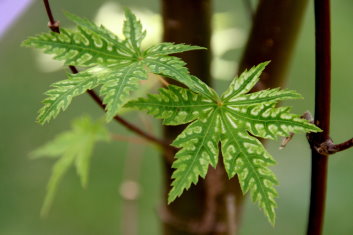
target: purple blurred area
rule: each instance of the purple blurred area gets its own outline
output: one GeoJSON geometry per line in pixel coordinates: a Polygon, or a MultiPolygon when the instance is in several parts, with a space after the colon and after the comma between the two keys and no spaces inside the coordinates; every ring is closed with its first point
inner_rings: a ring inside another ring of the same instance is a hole
{"type": "Polygon", "coordinates": [[[32,2],[32,0],[0,0],[0,40],[2,37],[11,26],[21,15],[27,8],[32,2]]]}

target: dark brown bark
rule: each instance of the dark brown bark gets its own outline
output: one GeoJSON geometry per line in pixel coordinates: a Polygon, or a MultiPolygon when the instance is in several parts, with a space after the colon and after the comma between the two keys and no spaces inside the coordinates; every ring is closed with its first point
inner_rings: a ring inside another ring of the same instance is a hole
{"type": "Polygon", "coordinates": [[[246,69],[265,61],[271,60],[271,63],[268,65],[261,78],[261,82],[256,85],[255,90],[259,90],[269,88],[279,87],[283,86],[286,76],[289,64],[295,44],[305,11],[308,1],[309,0],[266,0],[259,3],[250,34],[239,68],[239,73],[246,69]]]}
{"type": "MultiPolygon", "coordinates": [[[[184,235],[201,233],[206,234],[226,234],[229,229],[225,226],[227,218],[226,203],[226,196],[225,192],[231,193],[234,189],[240,188],[236,178],[228,182],[223,166],[219,165],[216,169],[210,169],[209,173],[205,180],[200,179],[198,185],[194,185],[179,198],[167,207],[168,218],[175,218],[164,222],[164,234],[169,235],[184,235]],[[225,187],[220,186],[224,183],[233,186],[225,187]]],[[[210,44],[211,34],[212,2],[209,0],[162,0],[162,8],[164,31],[164,41],[168,41],[203,46],[208,48],[208,50],[188,52],[177,55],[187,62],[191,74],[195,75],[210,85],[211,83],[210,69],[211,51],[210,44]]],[[[168,141],[172,141],[181,131],[185,127],[165,127],[164,132],[164,136],[168,141]]],[[[166,201],[167,194],[170,189],[170,179],[173,171],[170,164],[165,162],[166,181],[165,190],[165,197],[164,201],[166,201]]],[[[235,196],[228,199],[238,201],[235,196]]]]}
{"type": "MultiPolygon", "coordinates": [[[[177,200],[167,207],[170,219],[164,225],[164,234],[168,235],[185,234],[195,234],[202,231],[197,227],[204,226],[210,226],[209,231],[204,234],[234,234],[239,226],[243,200],[237,178],[228,181],[223,168],[220,164],[216,169],[210,169],[206,181],[202,180],[195,187],[194,185],[177,200]],[[211,190],[206,187],[211,184],[213,188],[216,182],[220,189],[213,205],[206,195],[210,195],[211,190]],[[207,208],[216,211],[212,219],[206,218],[209,212],[207,208]]],[[[282,86],[284,79],[304,13],[308,0],[267,0],[260,3],[254,19],[254,24],[241,62],[240,71],[267,60],[273,60],[262,79],[261,85],[257,89],[282,86]]],[[[185,43],[203,46],[210,48],[210,38],[211,4],[210,0],[198,0],[194,1],[184,0],[162,0],[164,28],[164,40],[180,43],[185,43]]],[[[184,53],[179,56],[187,62],[190,72],[210,85],[210,50],[184,53]]],[[[176,137],[184,127],[166,127],[164,131],[165,137],[169,142],[176,137]]],[[[166,179],[170,179],[172,173],[170,164],[165,163],[166,179]]],[[[170,180],[165,185],[165,197],[170,188],[170,180]]]]}
{"type": "Polygon", "coordinates": [[[238,73],[240,73],[262,62],[271,60],[271,62],[267,67],[262,75],[259,83],[254,87],[253,91],[256,91],[269,88],[282,87],[286,81],[286,77],[295,46],[308,2],[308,0],[268,0],[264,1],[260,1],[253,19],[253,23],[243,56],[241,60],[238,73]]]}
{"type": "MultiPolygon", "coordinates": [[[[210,67],[211,52],[210,45],[212,8],[212,4],[210,0],[161,0],[164,32],[163,40],[178,43],[183,43],[207,47],[208,50],[195,51],[183,53],[179,55],[187,63],[190,73],[200,78],[208,84],[211,84],[210,67]]],[[[205,197],[206,193],[204,180],[200,180],[197,186],[194,185],[179,198],[174,201],[173,203],[166,207],[168,213],[183,223],[177,225],[172,222],[164,221],[164,235],[180,235],[195,234],[189,222],[197,224],[201,217],[203,216],[206,203],[205,197]]],[[[166,140],[170,142],[183,130],[183,126],[176,127],[166,126],[164,129],[164,136],[166,140]]],[[[167,202],[167,194],[170,188],[172,170],[170,163],[164,161],[165,169],[165,196],[163,201],[167,202]]]]}
{"type": "MultiPolygon", "coordinates": [[[[330,124],[331,74],[331,55],[330,20],[330,0],[315,0],[315,30],[316,46],[315,50],[316,54],[316,63],[315,70],[316,74],[315,89],[315,114],[314,123],[324,131],[320,133],[313,134],[311,138],[312,142],[311,143],[312,146],[317,146],[329,140],[330,124]]],[[[328,157],[327,153],[318,152],[315,148],[312,148],[312,167],[310,203],[309,220],[307,232],[308,235],[318,235],[322,234],[322,229],[324,221],[324,217],[326,194],[327,177],[328,157]]]]}
{"type": "Polygon", "coordinates": [[[300,29],[308,2],[308,0],[266,0],[260,1],[255,14],[252,27],[239,68],[238,74],[262,62],[271,60],[271,62],[267,67],[261,77],[260,82],[254,87],[253,91],[256,91],[269,88],[282,87],[286,79],[287,72],[300,29]]]}

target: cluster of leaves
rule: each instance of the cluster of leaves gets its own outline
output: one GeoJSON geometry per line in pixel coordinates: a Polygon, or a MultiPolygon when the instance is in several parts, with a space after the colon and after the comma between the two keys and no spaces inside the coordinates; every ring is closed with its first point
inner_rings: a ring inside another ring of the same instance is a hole
{"type": "MultiPolygon", "coordinates": [[[[304,132],[319,132],[319,128],[296,115],[291,113],[289,107],[276,107],[277,101],[302,98],[298,93],[288,90],[271,89],[247,94],[257,82],[262,72],[268,63],[263,63],[243,73],[232,81],[229,87],[221,96],[196,77],[189,74],[184,62],[178,58],[167,55],[200,48],[183,44],[161,43],[143,51],[140,47],[145,34],[140,23],[132,13],[127,10],[123,30],[126,39],[122,41],[102,26],[98,27],[88,20],[66,13],[67,17],[78,25],[78,31],[62,30],[61,34],[47,33],[27,39],[22,45],[44,49],[45,53],[54,54],[56,59],[64,60],[66,64],[88,67],[85,71],[53,84],[53,88],[46,93],[48,97],[44,100],[44,105],[39,114],[38,121],[43,124],[56,116],[62,110],[66,109],[73,97],[101,85],[101,93],[107,108],[107,121],[111,120],[123,106],[146,111],[157,118],[163,119],[164,125],[177,125],[190,123],[171,145],[181,149],[176,153],[176,160],[173,164],[174,169],[172,188],[169,194],[168,203],[172,202],[201,177],[205,177],[209,166],[216,167],[219,156],[219,146],[221,146],[224,166],[229,178],[238,175],[243,194],[250,191],[253,201],[257,202],[271,222],[274,223],[277,191],[274,186],[278,183],[276,177],[269,168],[275,161],[256,137],[274,139],[278,136],[287,136],[291,133],[304,132]],[[169,77],[186,85],[189,89],[172,85],[161,89],[158,94],[151,94],[146,98],[142,98],[128,102],[130,92],[137,88],[140,80],[146,79],[148,72],[169,77]]],[[[67,133],[36,152],[36,156],[49,155],[63,155],[54,168],[51,184],[47,198],[50,202],[57,181],[68,166],[75,162],[81,176],[86,179],[88,163],[81,163],[80,159],[88,159],[86,139],[76,141],[77,136],[90,135],[79,128],[67,133]],[[84,153],[79,153],[78,149],[83,149],[84,153]],[[66,145],[60,150],[55,148],[66,145]]],[[[91,143],[98,139],[87,137],[91,143]]]]}
{"type": "Polygon", "coordinates": [[[145,50],[141,50],[141,43],[146,35],[139,20],[130,11],[126,9],[123,27],[124,41],[102,26],[98,26],[88,20],[66,12],[66,16],[77,25],[77,31],[62,28],[60,34],[52,32],[42,34],[29,38],[22,43],[23,46],[43,49],[45,53],[55,55],[55,59],[64,61],[65,64],[83,67],[88,67],[88,69],[78,74],[68,74],[68,79],[51,84],[53,88],[46,92],[47,98],[43,101],[44,105],[40,110],[37,119],[39,123],[44,124],[57,116],[61,110],[65,110],[69,105],[73,97],[81,95],[87,90],[101,86],[100,93],[106,106],[106,118],[109,122],[119,111],[124,104],[129,100],[130,93],[140,87],[140,81],[147,79],[148,72],[172,78],[186,85],[196,91],[203,91],[208,88],[198,79],[189,75],[188,70],[184,67],[185,63],[181,59],[167,55],[192,50],[205,49],[201,47],[185,45],[184,44],[162,43],[153,46],[145,50]]]}
{"type": "Polygon", "coordinates": [[[99,141],[108,141],[110,138],[109,132],[105,127],[103,121],[93,121],[88,117],[85,116],[72,122],[72,130],[64,132],[59,135],[53,140],[44,145],[30,154],[34,158],[41,158],[43,157],[58,158],[58,159],[53,167],[52,174],[47,187],[47,194],[45,198],[41,213],[43,215],[47,214],[48,210],[49,210],[59,183],[64,175],[71,166],[74,165],[79,176],[83,187],[86,187],[88,180],[90,161],[92,152],[95,144],[99,141]]]}
{"type": "Polygon", "coordinates": [[[258,82],[260,75],[267,63],[263,63],[241,74],[239,78],[235,78],[225,92],[220,97],[214,92],[212,97],[183,88],[175,86],[160,89],[159,94],[150,95],[146,98],[141,98],[135,101],[130,101],[127,106],[147,111],[155,117],[163,119],[165,125],[178,125],[192,122],[185,129],[174,141],[172,145],[182,149],[176,153],[176,160],[172,167],[176,169],[173,174],[172,189],[169,194],[169,203],[182,194],[184,190],[189,188],[192,183],[196,184],[200,175],[203,179],[207,173],[209,166],[217,167],[219,151],[218,147],[220,141],[224,166],[229,178],[234,177],[237,173],[243,193],[250,191],[254,202],[257,202],[271,222],[274,223],[277,191],[274,187],[277,183],[277,179],[268,167],[276,162],[256,137],[268,139],[274,139],[278,136],[288,136],[292,133],[305,132],[319,132],[319,128],[296,115],[291,113],[289,107],[276,107],[276,103],[281,100],[302,98],[300,94],[289,90],[270,89],[248,94],[252,87],[258,82]]]}

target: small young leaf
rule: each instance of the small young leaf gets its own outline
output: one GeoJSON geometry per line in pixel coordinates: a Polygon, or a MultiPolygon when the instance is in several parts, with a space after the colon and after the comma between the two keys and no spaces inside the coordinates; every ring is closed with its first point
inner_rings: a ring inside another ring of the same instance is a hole
{"type": "Polygon", "coordinates": [[[267,63],[262,63],[234,79],[225,93],[220,97],[216,94],[206,93],[207,89],[203,89],[198,93],[183,88],[172,86],[161,89],[159,94],[129,102],[126,106],[144,110],[158,118],[164,119],[165,124],[177,125],[192,122],[176,139],[172,144],[182,149],[176,153],[176,160],[172,166],[176,169],[172,177],[174,179],[168,200],[169,203],[182,194],[183,190],[188,189],[192,183],[196,184],[199,176],[205,177],[209,165],[216,167],[218,156],[218,144],[221,143],[221,149],[224,163],[229,179],[238,173],[240,183],[243,193],[250,191],[253,201],[257,203],[273,225],[275,221],[275,212],[277,191],[274,187],[277,183],[276,177],[268,167],[275,163],[271,155],[267,152],[259,141],[248,133],[258,137],[274,139],[278,136],[287,136],[292,132],[320,132],[319,128],[296,115],[290,113],[288,107],[277,108],[275,104],[280,100],[302,98],[299,94],[293,91],[273,89],[247,94],[246,93],[255,85],[267,63]]]}
{"type": "Polygon", "coordinates": [[[53,140],[34,151],[31,155],[34,158],[46,157],[59,158],[56,162],[53,168],[51,177],[48,184],[47,192],[41,212],[42,215],[46,215],[50,208],[59,184],[64,175],[71,166],[74,165],[81,180],[82,187],[86,187],[88,180],[88,175],[91,155],[94,145],[99,141],[105,141],[109,140],[109,134],[101,121],[93,122],[89,117],[84,117],[74,121],[72,124],[72,130],[63,133],[59,135],[53,140]]]}

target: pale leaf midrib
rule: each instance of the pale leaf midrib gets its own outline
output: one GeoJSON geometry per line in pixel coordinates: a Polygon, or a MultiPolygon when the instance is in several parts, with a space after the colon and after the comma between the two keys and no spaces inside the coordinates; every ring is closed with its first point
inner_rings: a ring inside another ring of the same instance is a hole
{"type": "MultiPolygon", "coordinates": [[[[177,74],[178,74],[178,78],[172,77],[173,79],[178,81],[184,84],[190,88],[192,90],[194,90],[199,91],[195,93],[200,93],[209,98],[212,100],[214,100],[214,98],[209,94],[202,89],[198,84],[196,86],[195,82],[190,79],[187,79],[188,76],[190,76],[187,72],[185,77],[185,74],[181,72],[180,71],[180,70],[173,68],[175,67],[168,64],[165,64],[161,62],[156,59],[148,58],[146,58],[145,61],[150,63],[154,63],[160,66],[161,67],[166,67],[177,74]]],[[[182,69],[186,70],[187,69],[183,66],[179,64],[178,64],[182,69]]]]}
{"type": "MultiPolygon", "coordinates": [[[[135,102],[135,101],[131,104],[144,106],[146,105],[159,107],[174,108],[186,108],[203,107],[208,107],[212,108],[216,106],[217,105],[212,105],[208,103],[209,104],[204,104],[186,105],[170,105],[157,103],[141,102],[135,102]]],[[[143,108],[146,109],[148,108],[143,108]]]]}
{"type": "Polygon", "coordinates": [[[294,95],[290,96],[289,97],[287,93],[286,95],[269,97],[260,98],[243,100],[237,101],[232,101],[224,102],[225,105],[233,105],[238,106],[236,105],[242,106],[266,103],[270,102],[274,102],[279,100],[288,99],[295,99],[299,97],[294,95]],[[248,102],[250,103],[245,103],[248,102]],[[254,102],[251,102],[252,101],[254,102]]]}
{"type": "MultiPolygon", "coordinates": [[[[69,45],[69,50],[75,50],[75,49],[81,52],[82,53],[87,53],[87,51],[98,54],[104,56],[116,59],[121,59],[132,60],[132,61],[136,58],[132,57],[129,57],[118,55],[111,53],[106,53],[107,51],[98,50],[94,47],[84,47],[77,44],[65,43],[61,42],[57,42],[41,40],[36,39],[35,41],[39,43],[42,43],[48,46],[54,46],[52,47],[58,46],[55,48],[62,48],[67,49],[69,45]]],[[[55,54],[50,52],[49,54],[55,54]]],[[[43,44],[39,44],[37,45],[41,45],[43,44]]]]}
{"type": "Polygon", "coordinates": [[[254,116],[249,116],[239,112],[227,108],[227,111],[231,113],[235,116],[240,117],[240,119],[253,121],[256,122],[263,122],[267,125],[268,122],[281,122],[281,124],[295,125],[298,126],[308,129],[308,126],[304,123],[293,121],[295,120],[279,119],[277,116],[276,119],[255,119],[254,116]]]}

